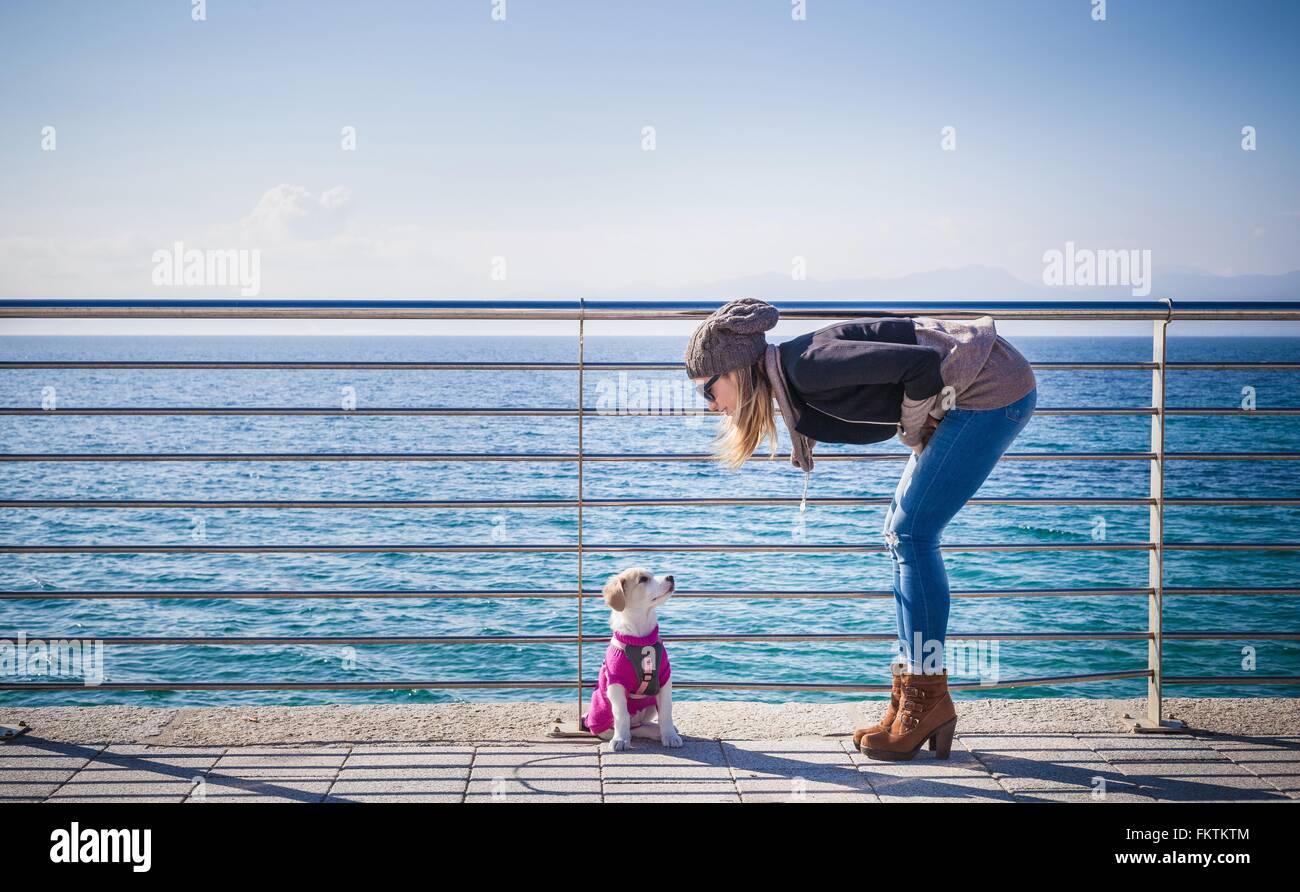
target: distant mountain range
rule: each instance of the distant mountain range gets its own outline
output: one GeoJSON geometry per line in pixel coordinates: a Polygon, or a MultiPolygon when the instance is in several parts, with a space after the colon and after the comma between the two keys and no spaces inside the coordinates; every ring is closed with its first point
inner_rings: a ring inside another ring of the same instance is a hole
{"type": "MultiPolygon", "coordinates": [[[[678,287],[644,286],[582,292],[588,300],[676,300],[720,303],[739,297],[755,297],[774,302],[819,300],[867,303],[895,301],[1140,300],[1155,302],[1166,296],[1175,300],[1300,301],[1300,270],[1274,275],[1221,276],[1191,268],[1156,269],[1149,295],[1135,298],[1132,286],[1053,286],[1022,280],[1001,267],[973,265],[913,274],[895,278],[866,278],[827,280],[793,280],[788,274],[771,273],[678,287]]],[[[1149,323],[1077,320],[1064,325],[1054,321],[1000,321],[1000,329],[1020,335],[1109,337],[1116,336],[1150,337],[1149,323]]],[[[1300,337],[1300,322],[1258,322],[1180,321],[1171,335],[1178,337],[1267,336],[1300,337]]],[[[677,333],[668,323],[641,323],[646,334],[677,333]]],[[[572,299],[573,291],[548,295],[518,295],[535,299],[572,299]]],[[[790,335],[804,327],[792,322],[788,330],[778,329],[778,334],[790,335]]]]}
{"type": "MultiPolygon", "coordinates": [[[[748,296],[771,300],[835,300],[839,299],[920,300],[930,299],[947,300],[1086,299],[1133,299],[1132,286],[1056,287],[1021,280],[1002,268],[977,265],[912,274],[897,278],[871,278],[828,280],[794,280],[788,275],[773,273],[712,282],[694,286],[623,289],[602,294],[587,293],[593,299],[654,299],[709,300],[748,296]]],[[[1147,299],[1166,297],[1199,300],[1300,300],[1300,269],[1279,275],[1220,276],[1187,268],[1161,273],[1157,267],[1147,299]]]]}

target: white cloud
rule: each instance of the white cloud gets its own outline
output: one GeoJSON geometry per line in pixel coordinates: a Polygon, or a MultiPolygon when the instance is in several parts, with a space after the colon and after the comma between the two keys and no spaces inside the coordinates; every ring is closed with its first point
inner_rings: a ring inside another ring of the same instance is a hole
{"type": "Polygon", "coordinates": [[[291,241],[315,241],[343,234],[347,229],[351,199],[350,190],[341,185],[327,190],[318,197],[313,197],[308,189],[299,185],[279,184],[263,194],[252,212],[239,221],[236,227],[218,227],[217,230],[236,235],[240,244],[267,247],[291,241]]]}

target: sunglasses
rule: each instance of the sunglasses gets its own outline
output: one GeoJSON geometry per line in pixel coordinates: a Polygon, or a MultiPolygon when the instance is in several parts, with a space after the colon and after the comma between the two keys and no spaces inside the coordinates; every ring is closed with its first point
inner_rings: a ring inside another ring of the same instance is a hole
{"type": "Polygon", "coordinates": [[[713,402],[715,398],[711,389],[713,385],[721,376],[721,374],[714,374],[708,381],[703,384],[696,384],[696,391],[709,402],[713,402]]]}

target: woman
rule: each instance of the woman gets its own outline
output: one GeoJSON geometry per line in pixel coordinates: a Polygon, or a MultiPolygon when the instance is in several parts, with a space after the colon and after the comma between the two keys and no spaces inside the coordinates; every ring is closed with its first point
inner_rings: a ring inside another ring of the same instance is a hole
{"type": "Polygon", "coordinates": [[[1029,362],[996,332],[992,316],[961,322],[922,317],[867,317],[830,325],[774,346],[763,335],[778,322],[779,310],[762,300],[743,298],[729,302],[705,319],[692,335],[685,354],[686,370],[712,411],[724,413],[715,458],[736,469],[744,464],[765,437],[775,458],[778,437],[772,401],[777,403],[791,440],[791,463],[803,470],[805,499],[813,463],[811,451],[815,442],[874,443],[896,436],[912,450],[885,516],[883,534],[891,556],[899,639],[889,707],[878,724],[853,729],[854,744],[872,759],[911,759],[927,739],[939,759],[948,757],[957,717],[948,689],[943,651],[949,608],[949,585],[939,546],[941,531],[984,481],[1032,415],[1037,399],[1036,380],[1029,362]]]}

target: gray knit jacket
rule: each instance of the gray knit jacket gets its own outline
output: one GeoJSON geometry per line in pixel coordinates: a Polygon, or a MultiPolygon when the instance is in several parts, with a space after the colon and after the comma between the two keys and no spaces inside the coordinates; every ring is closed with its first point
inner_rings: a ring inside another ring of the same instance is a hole
{"type": "Polygon", "coordinates": [[[927,416],[942,420],[949,408],[984,410],[1003,407],[1022,398],[1036,386],[1036,380],[1030,363],[1008,342],[997,334],[994,319],[987,315],[966,322],[914,316],[917,344],[935,348],[942,356],[940,374],[945,386],[937,395],[915,401],[903,395],[899,439],[908,447],[919,445],[927,416]],[[950,396],[944,398],[950,386],[950,396]]]}
{"type": "MultiPolygon", "coordinates": [[[[940,374],[945,387],[936,395],[916,401],[904,395],[900,410],[899,440],[910,447],[920,444],[927,417],[942,419],[949,408],[990,409],[1009,405],[1029,393],[1037,383],[1030,363],[1008,342],[997,334],[994,319],[987,315],[966,322],[914,316],[917,345],[933,347],[941,356],[940,374]]],[[[813,464],[812,449],[816,442],[795,430],[799,417],[791,401],[776,345],[768,344],[764,355],[765,369],[791,440],[791,463],[805,472],[805,492],[813,464]]]]}

